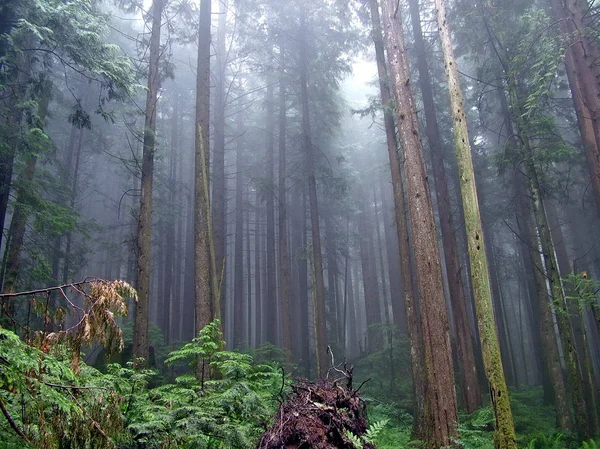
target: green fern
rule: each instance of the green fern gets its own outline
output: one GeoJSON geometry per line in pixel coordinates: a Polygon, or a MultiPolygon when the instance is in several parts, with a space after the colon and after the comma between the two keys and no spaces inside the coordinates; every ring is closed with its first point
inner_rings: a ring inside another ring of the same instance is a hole
{"type": "Polygon", "coordinates": [[[597,443],[596,440],[590,440],[586,442],[582,442],[581,449],[600,449],[600,443],[597,443]]]}
{"type": "Polygon", "coordinates": [[[345,435],[352,444],[357,449],[363,449],[363,444],[368,443],[375,445],[378,436],[387,424],[389,421],[389,419],[383,419],[369,425],[369,426],[364,435],[361,437],[354,435],[350,430],[345,430],[345,435]]]}

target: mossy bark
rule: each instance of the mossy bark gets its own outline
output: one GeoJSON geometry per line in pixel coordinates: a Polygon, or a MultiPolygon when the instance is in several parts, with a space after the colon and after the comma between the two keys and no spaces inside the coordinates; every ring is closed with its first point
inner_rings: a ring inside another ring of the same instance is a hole
{"type": "Polygon", "coordinates": [[[419,74],[419,83],[422,95],[423,106],[426,122],[426,128],[427,140],[429,144],[434,183],[437,199],[437,204],[450,297],[450,302],[455,325],[456,347],[458,355],[463,406],[467,413],[472,413],[482,406],[482,398],[475,359],[475,347],[469,322],[467,297],[462,273],[470,269],[461,266],[458,253],[459,248],[455,232],[455,220],[452,213],[448,183],[448,178],[444,164],[444,158],[440,132],[437,119],[431,79],[429,72],[420,20],[419,5],[418,1],[409,2],[410,12],[417,56],[417,66],[419,74]]]}
{"type": "Polygon", "coordinates": [[[589,438],[588,416],[582,392],[582,385],[580,375],[580,364],[574,344],[571,326],[566,308],[565,296],[558,268],[557,260],[548,222],[544,201],[542,197],[535,162],[524,122],[517,83],[514,72],[512,77],[508,77],[507,86],[509,101],[513,119],[516,125],[516,131],[520,139],[524,161],[529,183],[529,188],[532,200],[534,216],[541,248],[543,267],[545,271],[546,277],[550,284],[550,293],[552,305],[556,318],[565,361],[568,384],[573,405],[576,430],[581,439],[589,438]]]}
{"type": "Polygon", "coordinates": [[[471,277],[486,375],[489,382],[490,394],[496,422],[495,447],[500,448],[516,449],[517,445],[508,393],[503,370],[494,318],[489,274],[475,180],[466,118],[452,43],[445,8],[444,0],[435,0],[438,28],[441,38],[446,72],[448,79],[452,112],[454,123],[455,147],[459,169],[460,187],[464,210],[469,258],[471,265],[471,277]]]}
{"type": "Polygon", "coordinates": [[[411,89],[407,50],[404,41],[401,11],[394,0],[382,0],[382,14],[389,60],[391,85],[396,102],[396,116],[400,143],[405,152],[403,161],[406,178],[409,218],[411,224],[416,284],[420,298],[421,326],[423,338],[424,382],[424,408],[425,444],[428,449],[454,445],[458,435],[457,425],[458,416],[447,311],[445,301],[439,250],[437,246],[436,232],[430,193],[426,175],[425,164],[416,111],[411,89]]]}

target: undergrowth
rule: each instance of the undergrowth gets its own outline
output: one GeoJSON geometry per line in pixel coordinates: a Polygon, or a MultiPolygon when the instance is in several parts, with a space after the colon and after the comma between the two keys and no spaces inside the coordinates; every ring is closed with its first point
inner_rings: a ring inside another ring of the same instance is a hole
{"type": "MultiPolygon", "coordinates": [[[[79,449],[106,448],[133,449],[250,448],[255,446],[260,436],[269,425],[280,402],[285,399],[291,382],[279,363],[268,362],[286,355],[270,346],[250,353],[225,351],[218,321],[205,327],[194,341],[159,356],[164,369],[134,370],[131,364],[110,363],[101,371],[82,362],[78,364],[79,373],[73,370],[71,349],[62,342],[40,349],[23,341],[13,332],[0,328],[0,404],[4,417],[0,416],[0,446],[7,449],[18,448],[79,449]],[[201,383],[192,373],[200,357],[209,363],[211,375],[201,383]]],[[[348,436],[356,448],[372,442],[378,449],[420,448],[420,442],[412,440],[412,394],[406,341],[394,335],[384,350],[364,357],[355,364],[355,384],[372,377],[360,389],[367,406],[370,431],[363,437],[348,436]]],[[[553,407],[544,404],[541,387],[511,392],[511,402],[519,447],[525,449],[600,449],[600,439],[577,443],[571,435],[558,432],[555,426],[553,407]]],[[[460,415],[458,444],[464,449],[493,449],[493,416],[491,406],[487,405],[471,415],[460,415]]]]}

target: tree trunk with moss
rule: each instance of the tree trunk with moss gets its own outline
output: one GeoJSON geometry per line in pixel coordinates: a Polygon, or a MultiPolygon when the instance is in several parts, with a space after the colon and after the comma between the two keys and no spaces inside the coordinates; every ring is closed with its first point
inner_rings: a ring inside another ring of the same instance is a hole
{"type": "Polygon", "coordinates": [[[475,359],[475,352],[468,314],[467,299],[458,252],[458,244],[454,230],[455,226],[452,214],[448,184],[448,178],[444,164],[444,158],[431,81],[425,50],[425,46],[421,27],[418,1],[411,1],[409,5],[416,50],[418,59],[417,64],[419,75],[419,83],[422,94],[426,124],[426,133],[430,149],[439,216],[440,227],[442,238],[450,299],[455,325],[456,343],[460,368],[463,405],[467,413],[472,413],[482,406],[481,390],[479,384],[475,359]]]}
{"type": "Polygon", "coordinates": [[[550,286],[550,295],[556,318],[566,366],[567,379],[573,405],[576,429],[581,439],[589,438],[588,416],[584,399],[580,374],[580,364],[574,344],[572,331],[567,312],[564,291],[559,272],[557,260],[548,222],[544,201],[542,197],[535,161],[523,117],[520,98],[518,92],[518,84],[513,75],[506,80],[510,107],[521,145],[522,155],[527,173],[530,194],[532,199],[533,210],[542,256],[543,267],[550,286]]]}
{"type": "Polygon", "coordinates": [[[454,128],[455,146],[459,171],[460,187],[465,217],[468,251],[471,268],[471,281],[473,290],[485,369],[489,384],[491,401],[494,410],[496,430],[494,442],[495,448],[512,449],[517,447],[513,420],[503,368],[494,317],[490,281],[482,227],[466,117],[452,42],[446,13],[444,0],[435,0],[436,18],[441,39],[446,73],[448,80],[454,128]]]}
{"type": "Polygon", "coordinates": [[[420,296],[421,326],[423,337],[425,399],[424,418],[426,447],[431,448],[453,445],[458,436],[458,417],[448,319],[445,301],[439,250],[437,244],[435,224],[427,179],[423,152],[415,106],[410,87],[410,74],[400,11],[394,0],[382,0],[382,13],[389,59],[391,80],[396,103],[396,115],[400,140],[404,153],[404,167],[406,171],[408,207],[414,247],[416,285],[420,296]]]}
{"type": "MultiPolygon", "coordinates": [[[[409,339],[415,408],[412,436],[419,440],[425,437],[424,410],[423,348],[422,335],[418,327],[418,322],[410,256],[408,221],[406,215],[405,194],[402,180],[395,121],[393,115],[392,93],[390,88],[384,50],[383,35],[378,0],[370,0],[370,7],[372,23],[372,36],[375,48],[381,97],[383,108],[388,156],[390,163],[395,218],[403,293],[404,310],[407,333],[409,339]]],[[[394,317],[402,305],[396,305],[392,303],[394,317]]]]}

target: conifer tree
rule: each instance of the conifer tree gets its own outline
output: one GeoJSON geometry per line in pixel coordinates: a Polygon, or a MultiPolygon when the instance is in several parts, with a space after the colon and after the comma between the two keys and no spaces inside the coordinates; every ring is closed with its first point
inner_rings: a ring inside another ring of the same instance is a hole
{"type": "Polygon", "coordinates": [[[516,449],[516,439],[508,392],[505,380],[494,318],[491,288],[476,186],[466,117],[458,75],[458,71],[448,24],[444,0],[436,0],[436,17],[441,39],[454,123],[455,147],[458,163],[462,201],[465,213],[465,223],[473,289],[486,374],[489,384],[496,425],[495,449],[516,449]]]}
{"type": "Polygon", "coordinates": [[[149,358],[148,331],[150,288],[151,252],[152,236],[152,193],[154,170],[154,158],[156,147],[156,120],[158,93],[160,82],[159,62],[160,54],[160,42],[162,18],[162,12],[164,5],[164,0],[154,0],[152,10],[152,28],[150,42],[150,62],[148,76],[148,88],[146,101],[141,178],[141,187],[140,206],[137,233],[138,261],[138,279],[137,287],[139,296],[136,305],[134,340],[134,359],[139,367],[147,366],[149,358]]]}
{"type": "Polygon", "coordinates": [[[404,150],[404,166],[407,182],[407,194],[414,249],[416,284],[419,291],[424,360],[423,374],[425,385],[424,411],[425,443],[429,449],[452,445],[458,434],[458,417],[448,320],[445,301],[440,259],[429,189],[426,177],[425,165],[416,112],[411,90],[408,62],[400,10],[392,0],[382,0],[382,14],[389,60],[391,84],[396,102],[396,116],[401,145],[404,150]]]}

